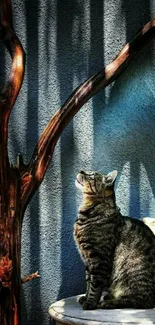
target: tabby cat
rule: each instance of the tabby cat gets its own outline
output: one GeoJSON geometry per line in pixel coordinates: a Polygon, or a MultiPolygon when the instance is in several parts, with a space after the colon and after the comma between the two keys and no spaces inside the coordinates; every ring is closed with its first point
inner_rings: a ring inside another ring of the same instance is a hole
{"type": "Polygon", "coordinates": [[[155,307],[155,237],[151,230],[140,220],[122,216],[119,209],[116,204],[114,189],[114,185],[117,174],[117,170],[106,175],[96,172],[86,172],[82,171],[77,175],[76,184],[77,188],[81,190],[83,195],[83,202],[79,209],[78,218],[74,226],[74,236],[78,249],[86,267],[86,280],[87,284],[86,295],[81,297],[79,301],[82,305],[84,309],[109,308],[151,308],[155,307]],[[103,301],[100,300],[101,296],[105,290],[107,293],[103,301]]]}

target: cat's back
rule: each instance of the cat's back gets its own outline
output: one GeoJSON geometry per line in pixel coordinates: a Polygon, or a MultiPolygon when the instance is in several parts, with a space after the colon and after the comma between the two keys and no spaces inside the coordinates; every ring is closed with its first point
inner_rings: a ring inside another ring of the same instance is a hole
{"type": "Polygon", "coordinates": [[[155,237],[153,233],[150,228],[141,221],[140,220],[128,217],[122,217],[121,225],[119,231],[119,240],[117,245],[115,249],[115,255],[114,264],[116,269],[119,274],[124,268],[127,272],[131,271],[137,267],[140,268],[145,268],[147,269],[150,264],[155,268],[155,237]]]}
{"type": "Polygon", "coordinates": [[[150,228],[140,220],[134,218],[128,217],[123,217],[122,215],[122,221],[120,225],[120,241],[123,241],[129,244],[130,245],[136,245],[141,243],[141,248],[143,247],[145,248],[146,243],[151,246],[151,245],[155,245],[155,236],[150,228]]]}

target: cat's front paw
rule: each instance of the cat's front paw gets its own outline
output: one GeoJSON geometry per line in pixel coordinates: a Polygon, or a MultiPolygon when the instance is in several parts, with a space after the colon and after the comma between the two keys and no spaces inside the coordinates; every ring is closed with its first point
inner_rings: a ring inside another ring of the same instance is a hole
{"type": "Polygon", "coordinates": [[[109,301],[105,301],[104,303],[104,301],[98,304],[98,308],[101,309],[114,309],[115,307],[113,303],[113,301],[112,303],[109,299],[109,301]]]}
{"type": "Polygon", "coordinates": [[[87,301],[84,301],[83,306],[82,304],[83,310],[93,310],[97,308],[97,307],[96,303],[87,301]]]}
{"type": "Polygon", "coordinates": [[[82,306],[83,304],[86,300],[87,299],[85,295],[84,295],[80,297],[78,301],[82,306]]]}

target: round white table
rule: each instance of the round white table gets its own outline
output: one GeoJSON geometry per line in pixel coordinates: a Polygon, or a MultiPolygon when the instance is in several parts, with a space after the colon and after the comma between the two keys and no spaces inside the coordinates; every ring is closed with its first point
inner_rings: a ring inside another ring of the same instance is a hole
{"type": "Polygon", "coordinates": [[[55,320],[57,325],[68,324],[73,325],[71,324],[82,325],[127,325],[131,324],[132,325],[150,325],[155,324],[155,309],[146,309],[141,310],[137,309],[126,309],[104,310],[100,309],[89,311],[83,310],[78,301],[79,296],[76,296],[68,298],[56,302],[50,306],[49,311],[51,318],[55,320]]]}

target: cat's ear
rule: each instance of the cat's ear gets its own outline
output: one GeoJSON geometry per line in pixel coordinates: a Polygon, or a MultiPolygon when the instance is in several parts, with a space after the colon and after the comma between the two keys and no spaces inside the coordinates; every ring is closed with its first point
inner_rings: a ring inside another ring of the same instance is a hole
{"type": "Polygon", "coordinates": [[[103,177],[102,181],[105,186],[112,186],[114,183],[117,177],[118,172],[116,171],[118,170],[115,170],[111,172],[104,176],[103,177]]]}

